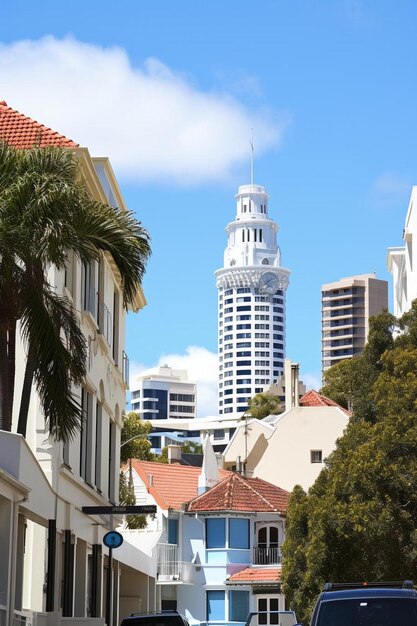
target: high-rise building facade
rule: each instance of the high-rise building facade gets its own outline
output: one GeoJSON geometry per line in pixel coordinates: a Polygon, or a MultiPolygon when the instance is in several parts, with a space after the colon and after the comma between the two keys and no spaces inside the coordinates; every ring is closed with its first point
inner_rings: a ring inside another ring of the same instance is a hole
{"type": "Polygon", "coordinates": [[[388,286],[387,281],[377,279],[375,274],[365,274],[345,278],[322,286],[322,367],[323,371],[344,359],[351,358],[362,353],[369,331],[369,318],[382,312],[383,308],[388,308],[388,286]]]}
{"type": "Polygon", "coordinates": [[[223,268],[215,271],[218,294],[218,341],[219,363],[219,414],[242,413],[247,410],[249,399],[277,380],[283,373],[285,353],[286,295],[290,271],[281,267],[281,256],[277,241],[278,224],[268,216],[268,196],[263,186],[251,184],[240,186],[236,196],[237,208],[235,220],[229,223],[226,228],[228,240],[224,255],[223,268]]]}
{"type": "Polygon", "coordinates": [[[187,371],[174,369],[164,364],[158,370],[138,375],[132,386],[131,401],[132,410],[139,412],[142,418],[149,421],[153,424],[158,420],[165,420],[170,418],[187,419],[192,419],[196,417],[196,383],[188,380],[187,371]]]}

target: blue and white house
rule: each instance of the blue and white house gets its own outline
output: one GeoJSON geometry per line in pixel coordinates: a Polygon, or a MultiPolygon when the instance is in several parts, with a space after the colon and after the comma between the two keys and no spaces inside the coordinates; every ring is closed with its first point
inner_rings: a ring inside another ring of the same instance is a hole
{"type": "MultiPolygon", "coordinates": [[[[258,478],[247,478],[237,473],[219,470],[208,436],[204,442],[205,458],[203,468],[187,467],[176,463],[169,465],[137,461],[133,461],[134,483],[137,497],[141,496],[140,502],[155,503],[158,508],[153,530],[153,554],[157,561],[157,606],[162,609],[175,609],[184,614],[191,624],[243,626],[250,611],[273,611],[285,609],[285,601],[280,589],[281,550],[285,529],[285,513],[289,495],[287,491],[258,478]]],[[[124,536],[127,540],[150,542],[150,528],[142,531],[127,531],[124,536]]],[[[269,624],[266,614],[263,623],[269,624]]]]}

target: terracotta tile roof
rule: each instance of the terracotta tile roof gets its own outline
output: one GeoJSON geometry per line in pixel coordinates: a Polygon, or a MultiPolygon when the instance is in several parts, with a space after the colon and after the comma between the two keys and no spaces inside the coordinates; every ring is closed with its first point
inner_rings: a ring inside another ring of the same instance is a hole
{"type": "MultiPolygon", "coordinates": [[[[187,503],[198,495],[198,479],[201,473],[201,468],[199,467],[181,465],[177,463],[171,464],[166,464],[132,459],[132,467],[137,473],[147,487],[150,494],[154,497],[157,504],[166,510],[170,508],[176,510],[181,509],[182,505],[187,503]]],[[[220,480],[231,473],[225,470],[220,470],[220,480]]]]}
{"type": "Polygon", "coordinates": [[[281,569],[277,568],[258,568],[250,567],[231,575],[227,582],[252,583],[277,583],[281,578],[281,569]]]}
{"type": "Polygon", "coordinates": [[[270,483],[259,478],[245,478],[238,474],[233,473],[203,494],[199,496],[191,502],[188,507],[188,511],[234,511],[257,512],[285,512],[287,508],[289,496],[288,492],[270,483]]]}
{"type": "Polygon", "coordinates": [[[42,147],[49,146],[57,146],[74,148],[78,146],[75,142],[13,109],[9,107],[5,101],[0,101],[0,139],[17,148],[22,149],[27,149],[36,146],[42,147]]]}
{"type": "Polygon", "coordinates": [[[299,402],[300,406],[307,407],[330,406],[338,407],[347,415],[351,416],[350,412],[329,398],[321,394],[314,390],[310,390],[301,398],[299,402]]]}

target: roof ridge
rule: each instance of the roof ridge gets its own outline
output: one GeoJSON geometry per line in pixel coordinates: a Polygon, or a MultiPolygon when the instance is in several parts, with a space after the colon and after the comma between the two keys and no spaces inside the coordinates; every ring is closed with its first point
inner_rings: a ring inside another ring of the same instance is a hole
{"type": "MultiPolygon", "coordinates": [[[[272,505],[270,501],[265,498],[262,494],[251,486],[248,482],[248,480],[237,474],[235,476],[241,480],[243,485],[258,496],[262,500],[274,511],[278,511],[278,509],[272,505]]],[[[266,482],[268,481],[264,481],[262,482],[266,482]]]]}

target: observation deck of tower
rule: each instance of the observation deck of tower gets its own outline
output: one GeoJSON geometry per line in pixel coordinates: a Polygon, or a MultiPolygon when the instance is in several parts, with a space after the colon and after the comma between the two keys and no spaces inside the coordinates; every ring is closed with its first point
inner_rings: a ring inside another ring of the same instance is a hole
{"type": "Polygon", "coordinates": [[[218,407],[219,414],[240,414],[248,409],[248,400],[278,379],[283,373],[285,355],[286,297],[290,271],[281,266],[281,254],[277,242],[278,224],[268,216],[268,196],[263,186],[252,184],[239,187],[236,197],[237,205],[236,219],[226,226],[227,239],[223,267],[215,272],[218,295],[218,344],[219,366],[218,407]]]}

